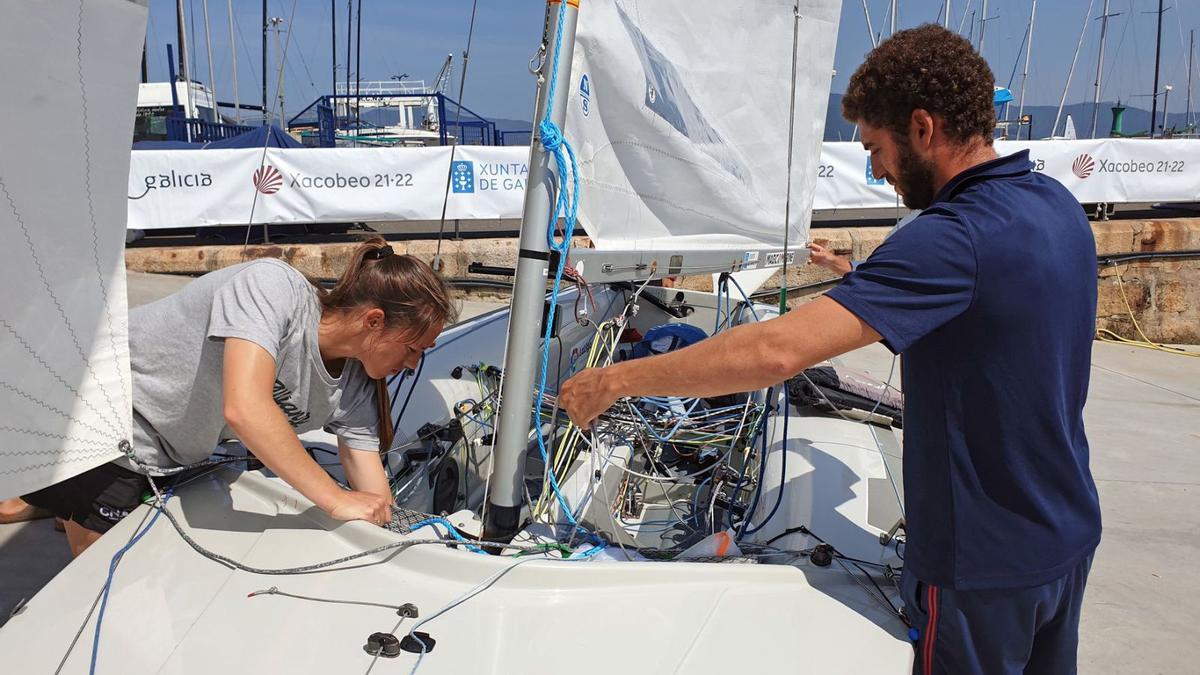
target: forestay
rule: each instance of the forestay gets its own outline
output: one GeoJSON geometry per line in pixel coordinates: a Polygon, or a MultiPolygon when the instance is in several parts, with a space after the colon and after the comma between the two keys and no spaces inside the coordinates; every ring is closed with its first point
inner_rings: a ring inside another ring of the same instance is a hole
{"type": "Polygon", "coordinates": [[[100,0],[45,2],[0,0],[0,88],[6,93],[0,115],[0,315],[0,498],[24,493],[70,477],[119,455],[118,444],[129,437],[131,410],[125,278],[123,260],[126,212],[126,189],[137,83],[129,74],[137,71],[147,14],[146,1],[100,0]]]}
{"type": "Polygon", "coordinates": [[[807,238],[841,5],[838,0],[589,0],[581,5],[564,134],[577,151],[581,184],[580,221],[599,249],[622,250],[783,246],[785,214],[789,210],[790,246],[801,246],[807,238]],[[788,203],[790,95],[795,105],[791,160],[790,210],[788,203]],[[794,88],[791,83],[794,47],[797,61],[794,88]]]}

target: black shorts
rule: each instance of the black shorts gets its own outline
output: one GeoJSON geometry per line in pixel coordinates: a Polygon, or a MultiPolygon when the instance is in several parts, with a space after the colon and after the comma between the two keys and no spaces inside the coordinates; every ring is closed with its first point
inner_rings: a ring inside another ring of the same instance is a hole
{"type": "Polygon", "coordinates": [[[141,503],[145,494],[151,490],[147,477],[110,462],[56,484],[21,497],[29,504],[47,509],[60,518],[74,521],[86,529],[101,533],[106,532],[141,503]]]}

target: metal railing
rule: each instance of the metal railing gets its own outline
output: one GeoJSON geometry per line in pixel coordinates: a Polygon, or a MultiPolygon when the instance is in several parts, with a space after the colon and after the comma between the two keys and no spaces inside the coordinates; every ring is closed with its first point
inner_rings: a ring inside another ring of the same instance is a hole
{"type": "Polygon", "coordinates": [[[357,94],[365,96],[385,96],[391,94],[402,95],[425,94],[434,94],[429,89],[424,80],[387,80],[383,81],[373,81],[351,82],[348,87],[345,81],[335,84],[335,95],[357,94]]]}
{"type": "Polygon", "coordinates": [[[222,140],[233,137],[252,130],[252,126],[208,122],[204,119],[169,116],[166,120],[168,140],[198,143],[204,143],[222,140]]]}

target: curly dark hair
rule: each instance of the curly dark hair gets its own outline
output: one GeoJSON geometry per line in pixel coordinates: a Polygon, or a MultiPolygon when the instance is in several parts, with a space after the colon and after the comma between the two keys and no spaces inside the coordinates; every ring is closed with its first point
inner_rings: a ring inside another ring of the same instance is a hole
{"type": "Polygon", "coordinates": [[[946,136],[963,143],[982,136],[990,145],[995,124],[994,93],[994,76],[987,63],[964,38],[938,25],[926,24],[916,28],[900,31],[873,49],[852,76],[842,101],[842,115],[852,122],[864,122],[902,136],[907,135],[912,111],[920,108],[943,118],[946,136]]]}

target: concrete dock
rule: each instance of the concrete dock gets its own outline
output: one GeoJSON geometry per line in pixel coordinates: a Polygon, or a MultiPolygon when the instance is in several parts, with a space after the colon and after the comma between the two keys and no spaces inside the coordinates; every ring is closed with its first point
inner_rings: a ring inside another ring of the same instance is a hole
{"type": "MultiPolygon", "coordinates": [[[[1200,359],[1096,341],[1093,349],[1091,386],[1085,416],[1092,453],[1092,469],[1100,494],[1105,528],[1103,541],[1096,556],[1085,601],[1081,630],[1080,673],[1155,674],[1196,672],[1200,657],[1200,576],[1195,573],[1200,554],[1200,359]]],[[[51,520],[0,526],[0,624],[20,599],[30,597],[70,561],[64,536],[54,531],[51,520]]],[[[130,273],[130,304],[142,304],[179,288],[190,280],[184,277],[130,273]]],[[[892,356],[878,344],[842,357],[849,365],[886,379],[892,356]]],[[[473,302],[463,305],[464,318],[500,306],[496,303],[473,302]]]]}

